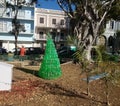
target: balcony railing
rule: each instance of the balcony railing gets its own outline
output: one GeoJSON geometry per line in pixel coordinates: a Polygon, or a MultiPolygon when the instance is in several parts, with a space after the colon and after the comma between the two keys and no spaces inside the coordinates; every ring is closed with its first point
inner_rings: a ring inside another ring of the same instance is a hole
{"type": "MultiPolygon", "coordinates": [[[[14,14],[7,15],[6,13],[3,14],[4,10],[3,8],[0,8],[1,10],[0,10],[0,16],[2,16],[1,18],[13,18],[14,17],[14,14]],[[3,15],[3,16],[2,15],[3,15]]],[[[27,17],[25,15],[20,15],[18,14],[18,16],[17,17],[18,19],[22,19],[22,20],[34,20],[34,16],[32,15],[30,17],[27,17]]]]}
{"type": "MultiPolygon", "coordinates": [[[[34,16],[28,17],[28,18],[24,16],[25,17],[19,16],[16,18],[23,20],[34,20],[34,16]]],[[[8,16],[4,14],[3,17],[0,18],[13,18],[13,16],[8,16]]],[[[2,14],[1,12],[0,15],[2,14]]]]}
{"type": "Polygon", "coordinates": [[[34,39],[37,40],[42,40],[43,41],[47,39],[47,37],[43,35],[40,36],[40,34],[36,34],[34,39]]]}
{"type": "MultiPolygon", "coordinates": [[[[20,32],[20,34],[34,34],[34,30],[30,30],[30,32],[25,31],[27,32],[20,32]]],[[[9,33],[10,31],[4,29],[0,29],[0,33],[9,33]]]]}
{"type": "MultiPolygon", "coordinates": [[[[45,36],[39,36],[39,34],[37,34],[35,38],[35,40],[38,40],[43,41],[47,40],[47,37],[45,36]]],[[[66,38],[62,39],[64,38],[59,38],[61,39],[57,38],[52,40],[56,42],[61,42],[62,40],[62,42],[66,41],[66,38]]]]}

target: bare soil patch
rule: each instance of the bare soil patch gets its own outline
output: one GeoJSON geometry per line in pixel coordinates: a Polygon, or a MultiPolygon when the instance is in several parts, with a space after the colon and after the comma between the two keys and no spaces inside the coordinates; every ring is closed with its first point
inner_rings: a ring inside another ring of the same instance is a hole
{"type": "MultiPolygon", "coordinates": [[[[31,66],[25,65],[23,68],[21,65],[18,67],[14,67],[13,70],[12,88],[11,91],[3,91],[5,92],[0,91],[0,106],[106,106],[105,86],[104,81],[102,80],[97,80],[90,82],[90,90],[91,96],[87,96],[86,93],[87,86],[85,81],[84,81],[81,79],[86,77],[80,73],[80,68],[79,66],[72,63],[66,63],[68,64],[61,65],[62,72],[62,76],[59,78],[55,80],[45,80],[38,77],[37,74],[40,67],[38,66],[31,66]]],[[[110,83],[109,86],[109,97],[110,105],[113,106],[120,106],[120,88],[116,86],[115,86],[110,83]]]]}

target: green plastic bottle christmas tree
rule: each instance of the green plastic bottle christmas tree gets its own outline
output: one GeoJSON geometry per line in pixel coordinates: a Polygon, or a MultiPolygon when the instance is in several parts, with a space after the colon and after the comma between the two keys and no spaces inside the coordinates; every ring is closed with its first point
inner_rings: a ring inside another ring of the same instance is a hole
{"type": "Polygon", "coordinates": [[[42,78],[45,79],[55,79],[59,78],[62,74],[61,67],[60,68],[60,63],[57,52],[56,53],[56,49],[50,34],[48,34],[48,37],[46,45],[45,53],[40,67],[38,75],[42,78]]]}

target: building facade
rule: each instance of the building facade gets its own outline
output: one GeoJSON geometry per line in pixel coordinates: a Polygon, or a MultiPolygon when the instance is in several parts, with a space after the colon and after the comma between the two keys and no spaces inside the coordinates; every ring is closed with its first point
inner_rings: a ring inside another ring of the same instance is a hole
{"type": "MultiPolygon", "coordinates": [[[[59,10],[46,9],[40,8],[36,8],[33,6],[23,6],[23,8],[19,10],[18,17],[17,17],[21,24],[23,24],[25,27],[26,32],[20,32],[19,36],[18,37],[18,46],[22,46],[23,45],[26,47],[40,47],[44,48],[46,44],[47,37],[47,33],[51,33],[53,39],[57,48],[58,47],[65,45],[66,41],[66,38],[69,33],[69,28],[70,30],[69,23],[69,19],[65,13],[63,11],[59,10]]],[[[4,14],[4,11],[5,9],[4,0],[1,0],[0,3],[0,43],[0,47],[3,47],[10,51],[14,48],[15,48],[15,36],[9,33],[12,29],[12,20],[14,16],[14,12],[13,12],[10,10],[6,10],[4,14]],[[9,11],[11,11],[10,14],[5,14],[9,11]]],[[[112,38],[113,40],[113,42],[116,35],[116,31],[119,30],[120,30],[120,22],[119,22],[112,20],[106,24],[105,33],[104,31],[103,36],[97,39],[97,44],[103,44],[107,46],[108,51],[111,51],[111,48],[114,49],[116,45],[115,43],[113,44],[111,40],[112,38]]],[[[120,49],[120,45],[118,45],[119,43],[120,44],[119,40],[117,44],[117,47],[120,49]]],[[[11,0],[7,0],[9,1],[11,0]]]]}
{"type": "Polygon", "coordinates": [[[100,36],[97,40],[97,44],[101,44],[106,46],[108,52],[116,52],[120,50],[120,39],[117,35],[117,33],[116,35],[117,31],[120,31],[120,22],[119,21],[111,20],[109,21],[108,21],[105,27],[105,31],[102,36],[100,36]]]}
{"type": "MultiPolygon", "coordinates": [[[[33,46],[34,38],[33,40],[34,36],[33,38],[34,34],[34,6],[23,6],[22,9],[19,9],[18,15],[17,19],[21,22],[19,23],[25,26],[25,32],[20,32],[20,34],[18,36],[18,46],[20,46],[25,45],[23,46],[28,47],[33,46]]],[[[14,11],[10,10],[10,9],[5,11],[4,13],[4,9],[5,10],[4,4],[1,3],[0,6],[0,17],[1,15],[0,20],[0,47],[2,47],[8,50],[9,51],[11,51],[14,47],[15,49],[15,43],[14,45],[15,40],[15,36],[9,33],[12,29],[12,20],[14,16],[14,11]],[[9,11],[10,11],[8,15],[7,12],[9,11]]]]}
{"type": "Polygon", "coordinates": [[[40,8],[36,8],[35,11],[35,32],[34,39],[35,41],[34,46],[39,46],[44,48],[45,47],[45,43],[47,39],[47,33],[50,33],[51,34],[56,46],[56,47],[63,46],[65,44],[66,38],[67,33],[68,35],[69,27],[69,21],[67,17],[63,11],[59,10],[46,9],[40,8]]]}

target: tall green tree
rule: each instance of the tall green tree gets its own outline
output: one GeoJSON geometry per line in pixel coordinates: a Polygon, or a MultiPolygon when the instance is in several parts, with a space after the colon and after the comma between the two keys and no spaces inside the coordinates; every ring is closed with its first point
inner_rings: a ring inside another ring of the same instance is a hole
{"type": "Polygon", "coordinates": [[[34,4],[32,3],[34,3],[38,0],[28,0],[30,1],[22,0],[13,0],[15,1],[4,0],[4,2],[5,10],[3,14],[6,13],[8,15],[12,12],[9,10],[13,10],[11,11],[15,14],[13,14],[12,23],[12,30],[10,32],[13,36],[14,34],[15,40],[15,44],[16,54],[17,52],[17,46],[19,33],[23,31],[24,32],[25,32],[25,28],[23,24],[21,24],[17,16],[18,16],[18,13],[21,8],[22,10],[22,8],[24,5],[29,6],[34,4]],[[5,11],[8,10],[10,11],[5,11]]]}
{"type": "MultiPolygon", "coordinates": [[[[96,42],[96,40],[100,35],[101,30],[100,29],[106,24],[106,20],[109,20],[115,16],[115,15],[111,13],[118,11],[117,9],[120,9],[117,7],[120,7],[120,0],[57,0],[58,3],[62,10],[69,16],[70,20],[71,31],[71,35],[73,35],[77,37],[77,45],[79,48],[83,48],[83,55],[85,52],[85,58],[90,61],[91,59],[91,50],[93,46],[96,42]]],[[[118,19],[119,15],[117,18],[118,19]]],[[[114,18],[115,20],[115,17],[114,18]]]]}

